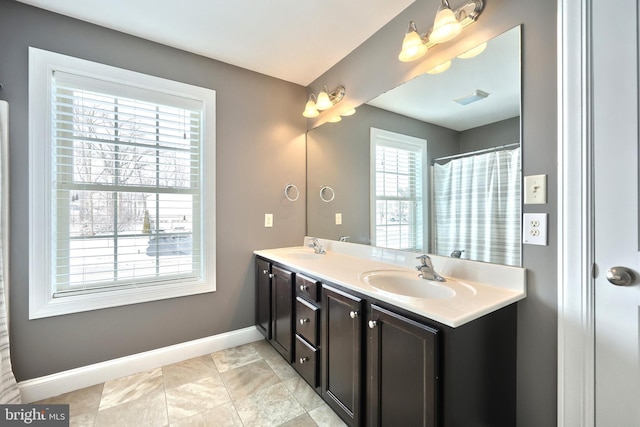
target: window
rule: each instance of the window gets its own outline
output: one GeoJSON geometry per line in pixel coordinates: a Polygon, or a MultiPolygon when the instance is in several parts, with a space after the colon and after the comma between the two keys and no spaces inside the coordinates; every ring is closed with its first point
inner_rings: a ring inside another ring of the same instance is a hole
{"type": "Polygon", "coordinates": [[[206,292],[215,290],[215,165],[214,114],[215,92],[205,89],[31,48],[30,53],[30,231],[30,317],[34,318],[206,292]]]}
{"type": "Polygon", "coordinates": [[[371,227],[372,243],[376,246],[389,248],[420,251],[426,248],[424,241],[426,220],[425,219],[424,193],[426,186],[426,175],[423,170],[426,164],[426,140],[373,128],[371,128],[371,227]]]}

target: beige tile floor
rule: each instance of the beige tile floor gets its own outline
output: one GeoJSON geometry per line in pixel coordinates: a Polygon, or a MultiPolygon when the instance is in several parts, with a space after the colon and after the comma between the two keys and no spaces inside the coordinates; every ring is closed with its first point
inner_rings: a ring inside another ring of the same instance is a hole
{"type": "Polygon", "coordinates": [[[259,341],[121,378],[45,400],[37,403],[70,403],[70,426],[121,427],[138,427],[169,426],[173,427],[200,426],[324,426],[329,427],[345,425],[314,391],[276,351],[265,341],[259,341]]]}

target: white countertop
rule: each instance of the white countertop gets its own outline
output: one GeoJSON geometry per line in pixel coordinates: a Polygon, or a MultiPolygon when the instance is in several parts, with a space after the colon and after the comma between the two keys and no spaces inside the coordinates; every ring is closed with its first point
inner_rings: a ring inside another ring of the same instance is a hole
{"type": "Polygon", "coordinates": [[[436,272],[448,279],[444,284],[456,292],[456,296],[447,299],[413,298],[382,291],[360,280],[361,273],[377,270],[394,270],[418,273],[413,266],[420,264],[414,258],[420,254],[397,251],[347,243],[323,240],[322,242],[327,251],[325,255],[312,256],[313,251],[305,246],[259,250],[254,251],[255,254],[308,274],[320,280],[330,282],[389,303],[430,319],[452,327],[457,327],[526,297],[526,270],[522,268],[470,261],[430,255],[436,272]],[[307,253],[311,256],[300,256],[307,253]]]}

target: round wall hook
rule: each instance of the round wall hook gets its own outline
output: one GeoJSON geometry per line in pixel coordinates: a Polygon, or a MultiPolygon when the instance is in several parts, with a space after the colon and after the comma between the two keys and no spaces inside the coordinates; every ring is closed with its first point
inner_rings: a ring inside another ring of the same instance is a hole
{"type": "Polygon", "coordinates": [[[284,192],[285,196],[289,201],[293,202],[297,201],[300,195],[300,193],[296,185],[288,183],[285,187],[284,192]],[[295,196],[291,197],[288,192],[293,189],[294,191],[295,189],[295,196]]]}
{"type": "Polygon", "coordinates": [[[331,187],[327,186],[321,186],[320,190],[319,195],[322,201],[328,203],[334,200],[335,196],[335,192],[331,187]],[[329,192],[330,195],[327,199],[324,195],[325,191],[329,192]]]}

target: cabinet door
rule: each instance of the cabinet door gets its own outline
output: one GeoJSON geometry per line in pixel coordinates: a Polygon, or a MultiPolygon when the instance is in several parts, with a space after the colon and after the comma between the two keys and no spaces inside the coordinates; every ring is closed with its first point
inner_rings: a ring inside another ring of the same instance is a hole
{"type": "Polygon", "coordinates": [[[272,344],[277,351],[289,362],[293,362],[293,338],[294,334],[293,315],[293,273],[273,265],[272,267],[272,344]]]}
{"type": "Polygon", "coordinates": [[[264,259],[256,258],[256,269],[255,273],[256,281],[256,297],[255,322],[257,329],[264,335],[267,340],[271,339],[271,291],[270,268],[270,263],[264,259]]]}
{"type": "Polygon", "coordinates": [[[437,426],[438,355],[438,330],[414,321],[372,303],[371,308],[369,326],[369,346],[368,353],[370,360],[369,367],[370,389],[369,425],[376,426],[404,425],[409,426],[437,426]]]}
{"type": "Polygon", "coordinates": [[[322,377],[322,395],[329,406],[350,426],[359,426],[361,421],[362,389],[362,318],[362,300],[345,292],[323,285],[322,294],[322,307],[321,311],[322,323],[321,339],[322,377]]]}

